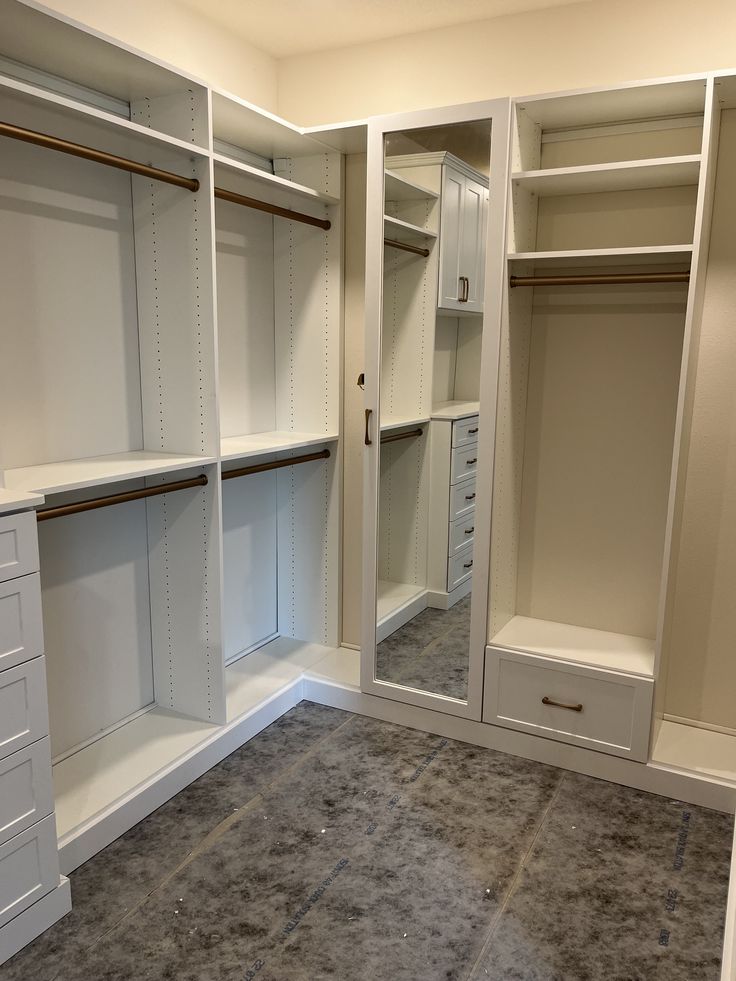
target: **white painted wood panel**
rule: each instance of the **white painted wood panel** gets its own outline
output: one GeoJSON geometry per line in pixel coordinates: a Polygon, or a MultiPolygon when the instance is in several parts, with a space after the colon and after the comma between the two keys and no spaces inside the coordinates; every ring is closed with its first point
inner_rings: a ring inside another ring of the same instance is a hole
{"type": "Polygon", "coordinates": [[[0,927],[5,924],[58,885],[59,881],[59,869],[55,823],[53,816],[49,816],[0,846],[0,927]]]}
{"type": "Polygon", "coordinates": [[[0,761],[0,844],[52,813],[54,807],[49,738],[45,737],[25,748],[0,761]]]}
{"type": "Polygon", "coordinates": [[[6,516],[0,516],[0,582],[19,577],[38,570],[39,562],[35,510],[6,516]]]}
{"type": "Polygon", "coordinates": [[[0,671],[43,654],[43,634],[41,601],[40,578],[38,572],[0,584],[0,671]]]}
{"type": "Polygon", "coordinates": [[[0,759],[17,751],[48,734],[48,720],[47,695],[44,658],[40,657],[0,672],[0,759]]]}

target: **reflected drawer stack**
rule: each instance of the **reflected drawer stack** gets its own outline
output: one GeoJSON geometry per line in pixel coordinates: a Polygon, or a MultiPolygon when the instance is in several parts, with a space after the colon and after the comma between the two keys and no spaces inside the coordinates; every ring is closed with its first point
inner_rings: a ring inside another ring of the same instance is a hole
{"type": "Polygon", "coordinates": [[[452,422],[452,444],[450,474],[450,508],[448,538],[447,589],[449,593],[467,580],[472,575],[475,508],[475,477],[477,465],[479,424],[477,415],[452,422]]]}
{"type": "Polygon", "coordinates": [[[0,929],[60,884],[51,769],[38,550],[36,519],[33,510],[0,515],[0,929]]]}

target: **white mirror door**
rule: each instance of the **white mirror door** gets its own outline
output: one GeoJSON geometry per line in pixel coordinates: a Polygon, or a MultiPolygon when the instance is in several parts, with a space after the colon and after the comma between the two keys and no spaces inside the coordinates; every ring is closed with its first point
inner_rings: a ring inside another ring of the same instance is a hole
{"type": "Polygon", "coordinates": [[[378,118],[368,126],[367,196],[363,576],[361,683],[362,691],[479,720],[487,617],[494,418],[502,295],[509,130],[509,101],[498,101],[378,118]]]}

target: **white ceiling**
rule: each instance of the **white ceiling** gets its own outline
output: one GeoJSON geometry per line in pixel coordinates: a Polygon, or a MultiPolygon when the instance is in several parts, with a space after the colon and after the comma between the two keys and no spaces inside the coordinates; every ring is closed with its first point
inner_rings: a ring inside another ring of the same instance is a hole
{"type": "Polygon", "coordinates": [[[566,5],[576,0],[178,0],[181,4],[243,38],[258,48],[277,58],[340,47],[532,10],[566,5]]]}

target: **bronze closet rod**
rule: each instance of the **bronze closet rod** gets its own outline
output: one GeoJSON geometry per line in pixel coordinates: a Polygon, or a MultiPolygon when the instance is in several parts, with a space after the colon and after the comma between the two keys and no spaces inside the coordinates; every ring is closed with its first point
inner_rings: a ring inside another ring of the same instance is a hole
{"type": "Polygon", "coordinates": [[[530,276],[526,277],[511,275],[509,281],[509,287],[560,286],[644,284],[665,283],[689,283],[690,275],[689,271],[683,272],[633,273],[607,274],[530,276]]]}
{"type": "Polygon", "coordinates": [[[398,433],[390,433],[380,437],[380,441],[381,445],[406,439],[421,437],[424,431],[420,428],[416,428],[416,429],[398,433]]]}
{"type": "Polygon", "coordinates": [[[197,179],[183,177],[177,174],[147,165],[122,157],[35,131],[22,128],[8,123],[0,122],[0,135],[89,160],[145,177],[184,188],[194,192],[198,190],[200,185],[197,179]]]}
{"type": "Polygon", "coordinates": [[[329,458],[331,454],[328,448],[324,450],[286,459],[253,465],[228,471],[222,472],[221,476],[222,480],[225,480],[292,466],[317,460],[329,458]]]}
{"type": "Polygon", "coordinates": [[[384,245],[397,249],[427,257],[430,253],[429,249],[416,246],[403,242],[386,238],[384,238],[384,245]]]}
{"type": "Polygon", "coordinates": [[[216,198],[275,215],[327,230],[331,229],[331,222],[327,219],[322,219],[265,202],[221,188],[215,186],[213,194],[216,198]]]}
{"type": "Polygon", "coordinates": [[[38,522],[102,508],[114,505],[157,496],[198,486],[204,486],[208,484],[208,479],[205,474],[201,474],[196,477],[126,492],[119,493],[50,508],[35,513],[38,522]]]}

